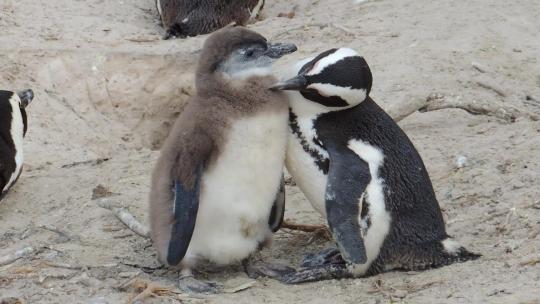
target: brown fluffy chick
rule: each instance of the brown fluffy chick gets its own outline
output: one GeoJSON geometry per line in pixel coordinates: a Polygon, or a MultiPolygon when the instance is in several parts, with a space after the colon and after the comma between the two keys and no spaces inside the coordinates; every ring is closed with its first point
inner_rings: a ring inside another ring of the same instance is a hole
{"type": "Polygon", "coordinates": [[[156,0],[156,7],[161,18],[162,24],[166,31],[165,39],[176,37],[184,38],[213,32],[232,23],[239,25],[246,25],[250,19],[254,19],[262,9],[264,5],[264,0],[231,0],[227,1],[219,0],[156,0]]]}
{"type": "Polygon", "coordinates": [[[192,98],[177,120],[163,146],[160,157],[153,173],[150,197],[150,212],[151,234],[160,261],[169,265],[180,265],[183,276],[180,286],[184,291],[209,293],[217,291],[214,285],[194,280],[190,272],[198,260],[206,260],[219,265],[226,265],[244,260],[271,238],[272,230],[276,230],[282,221],[284,200],[280,190],[288,130],[288,101],[283,93],[267,90],[276,80],[271,74],[271,64],[278,58],[297,49],[293,44],[272,44],[259,34],[242,27],[228,27],[218,31],[209,37],[204,44],[196,75],[196,96],[192,98]]]}

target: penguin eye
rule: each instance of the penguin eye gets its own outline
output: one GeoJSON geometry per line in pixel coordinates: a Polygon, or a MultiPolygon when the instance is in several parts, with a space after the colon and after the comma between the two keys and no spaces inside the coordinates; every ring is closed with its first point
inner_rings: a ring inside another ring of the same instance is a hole
{"type": "Polygon", "coordinates": [[[254,50],[252,49],[248,50],[247,50],[245,54],[245,56],[249,58],[253,56],[254,54],[254,50]]]}

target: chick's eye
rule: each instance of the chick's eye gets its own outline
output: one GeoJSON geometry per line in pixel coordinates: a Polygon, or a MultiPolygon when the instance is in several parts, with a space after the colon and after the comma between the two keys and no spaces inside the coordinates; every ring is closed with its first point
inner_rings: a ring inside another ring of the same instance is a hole
{"type": "Polygon", "coordinates": [[[246,51],[245,55],[247,56],[245,57],[252,57],[254,54],[254,50],[250,50],[246,51]]]}

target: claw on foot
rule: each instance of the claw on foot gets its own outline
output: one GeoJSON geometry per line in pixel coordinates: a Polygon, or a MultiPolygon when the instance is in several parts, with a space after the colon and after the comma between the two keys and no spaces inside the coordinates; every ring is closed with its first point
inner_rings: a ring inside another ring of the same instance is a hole
{"type": "Polygon", "coordinates": [[[196,279],[192,276],[182,276],[179,280],[179,289],[185,293],[196,294],[215,294],[220,293],[222,289],[221,285],[213,282],[209,282],[201,281],[196,279]]]}
{"type": "Polygon", "coordinates": [[[318,253],[311,253],[306,255],[301,264],[301,268],[309,268],[321,266],[331,264],[346,264],[342,257],[338,249],[336,248],[328,248],[323,250],[318,253]]]}
{"type": "Polygon", "coordinates": [[[255,279],[261,277],[268,277],[277,279],[287,274],[294,273],[295,269],[286,265],[276,263],[274,264],[265,263],[260,265],[245,265],[245,272],[250,278],[255,279]]]}
{"type": "Polygon", "coordinates": [[[278,279],[285,284],[295,284],[325,280],[333,279],[337,279],[352,278],[353,276],[347,269],[346,264],[331,264],[329,265],[319,266],[317,267],[303,268],[293,273],[287,274],[278,279]]]}

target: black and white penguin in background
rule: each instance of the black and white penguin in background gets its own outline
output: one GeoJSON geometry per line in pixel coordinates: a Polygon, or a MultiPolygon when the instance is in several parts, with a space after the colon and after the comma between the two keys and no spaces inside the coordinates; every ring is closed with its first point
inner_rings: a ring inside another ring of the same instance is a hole
{"type": "Polygon", "coordinates": [[[318,254],[308,255],[297,272],[282,276],[281,280],[288,283],[296,283],[334,278],[367,276],[394,269],[415,270],[437,267],[460,261],[475,259],[480,256],[468,251],[447,235],[441,211],[429,177],[420,155],[404,132],[369,96],[372,84],[372,76],[366,60],[350,48],[339,48],[326,51],[315,57],[299,63],[295,70],[296,76],[273,86],[272,90],[291,90],[290,95],[290,132],[286,161],[286,167],[315,209],[326,217],[338,249],[326,249],[318,254]]]}
{"type": "Polygon", "coordinates": [[[232,23],[239,25],[246,25],[250,20],[254,20],[263,8],[264,4],[264,0],[231,0],[227,1],[219,0],[156,0],[156,6],[162,22],[162,24],[166,31],[165,39],[176,37],[183,38],[210,33],[232,23]]]}
{"type": "Polygon", "coordinates": [[[164,144],[153,174],[150,196],[150,213],[151,235],[160,261],[171,266],[180,265],[182,276],[179,283],[183,291],[199,293],[214,293],[220,290],[213,284],[195,280],[190,273],[200,260],[205,260],[221,266],[243,261],[271,239],[272,231],[279,229],[283,218],[284,203],[282,170],[284,163],[288,133],[288,101],[284,93],[267,89],[278,80],[271,73],[271,64],[283,55],[296,51],[296,46],[292,44],[269,43],[264,37],[243,27],[228,27],[215,32],[205,41],[196,74],[197,95],[191,99],[177,120],[164,144]]]}
{"type": "Polygon", "coordinates": [[[33,99],[34,95],[31,89],[16,93],[9,91],[0,90],[0,200],[13,185],[21,174],[24,160],[23,151],[23,139],[27,130],[27,118],[25,109],[33,99]]]}

